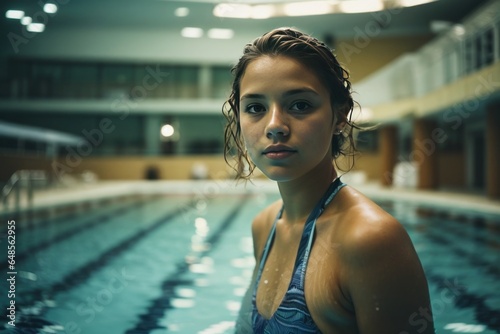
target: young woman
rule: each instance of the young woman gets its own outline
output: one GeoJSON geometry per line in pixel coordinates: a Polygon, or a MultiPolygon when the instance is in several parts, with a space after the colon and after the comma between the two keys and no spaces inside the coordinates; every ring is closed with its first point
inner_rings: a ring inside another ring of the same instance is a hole
{"type": "Polygon", "coordinates": [[[348,333],[381,334],[434,333],[427,282],[419,260],[410,239],[402,226],[391,216],[370,200],[340,180],[332,161],[348,150],[352,142],[350,114],[353,104],[348,74],[339,64],[331,50],[317,39],[291,28],[280,28],[267,33],[246,46],[242,57],[233,69],[234,79],[231,95],[223,110],[227,119],[225,156],[227,162],[231,154],[236,153],[236,169],[238,178],[249,178],[255,166],[269,178],[276,181],[282,198],[257,215],[252,225],[256,265],[251,285],[242,306],[237,324],[237,333],[348,333]]]}

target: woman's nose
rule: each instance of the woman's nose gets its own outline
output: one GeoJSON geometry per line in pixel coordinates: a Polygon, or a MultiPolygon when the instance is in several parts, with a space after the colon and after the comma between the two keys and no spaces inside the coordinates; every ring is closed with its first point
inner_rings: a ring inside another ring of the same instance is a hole
{"type": "Polygon", "coordinates": [[[265,131],[268,138],[272,138],[285,137],[289,135],[289,127],[286,121],[286,116],[283,111],[279,106],[274,106],[271,110],[269,114],[269,119],[267,123],[265,131]]]}

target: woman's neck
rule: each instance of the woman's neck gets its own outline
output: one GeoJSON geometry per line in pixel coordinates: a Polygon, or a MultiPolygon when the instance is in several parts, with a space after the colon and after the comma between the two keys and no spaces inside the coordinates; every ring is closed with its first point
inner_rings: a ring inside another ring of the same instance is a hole
{"type": "Polygon", "coordinates": [[[322,163],[301,178],[291,181],[278,183],[279,189],[284,206],[283,218],[287,223],[294,224],[298,223],[303,225],[309,215],[328,188],[331,183],[337,176],[336,170],[331,162],[327,163],[322,163]]]}

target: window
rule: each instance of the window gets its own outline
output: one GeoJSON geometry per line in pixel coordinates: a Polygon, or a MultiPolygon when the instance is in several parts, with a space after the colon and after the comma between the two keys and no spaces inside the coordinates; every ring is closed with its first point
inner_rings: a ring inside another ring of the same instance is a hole
{"type": "Polygon", "coordinates": [[[469,37],[464,43],[464,75],[466,75],[470,73],[474,70],[474,55],[473,40],[469,37]]]}
{"type": "Polygon", "coordinates": [[[493,28],[488,28],[490,29],[486,30],[483,36],[484,46],[484,65],[486,66],[491,65],[494,61],[494,32],[493,28]]]}
{"type": "Polygon", "coordinates": [[[358,133],[356,140],[356,148],[361,152],[374,152],[378,150],[378,148],[379,134],[377,130],[373,130],[371,131],[362,131],[358,133]]]}
{"type": "Polygon", "coordinates": [[[231,67],[213,67],[212,79],[213,81],[212,88],[213,86],[213,96],[211,97],[218,98],[223,98],[227,99],[231,91],[231,84],[232,80],[231,67]]]}

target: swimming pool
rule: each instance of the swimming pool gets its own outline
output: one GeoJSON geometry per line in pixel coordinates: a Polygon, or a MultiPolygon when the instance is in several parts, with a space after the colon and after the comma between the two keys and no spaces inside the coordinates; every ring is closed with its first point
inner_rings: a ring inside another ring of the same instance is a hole
{"type": "MultiPolygon", "coordinates": [[[[254,263],[250,227],[254,214],[279,197],[274,192],[207,196],[143,194],[117,197],[90,204],[43,211],[34,217],[17,218],[16,223],[16,279],[15,283],[16,327],[7,326],[0,333],[79,333],[104,334],[163,333],[167,332],[208,334],[233,332],[235,319],[250,279],[254,263]]],[[[414,243],[428,277],[437,333],[500,333],[500,217],[428,206],[421,206],[404,201],[379,200],[379,204],[403,223],[414,243]]],[[[425,315],[417,314],[412,318],[417,331],[424,323],[425,315]]],[[[3,278],[0,285],[2,293],[9,290],[9,282],[3,278]]],[[[2,245],[6,244],[7,225],[2,225],[2,245]]],[[[0,263],[3,273],[9,272],[5,258],[0,263]]],[[[7,309],[9,300],[2,298],[0,302],[3,310],[7,309]]]]}

